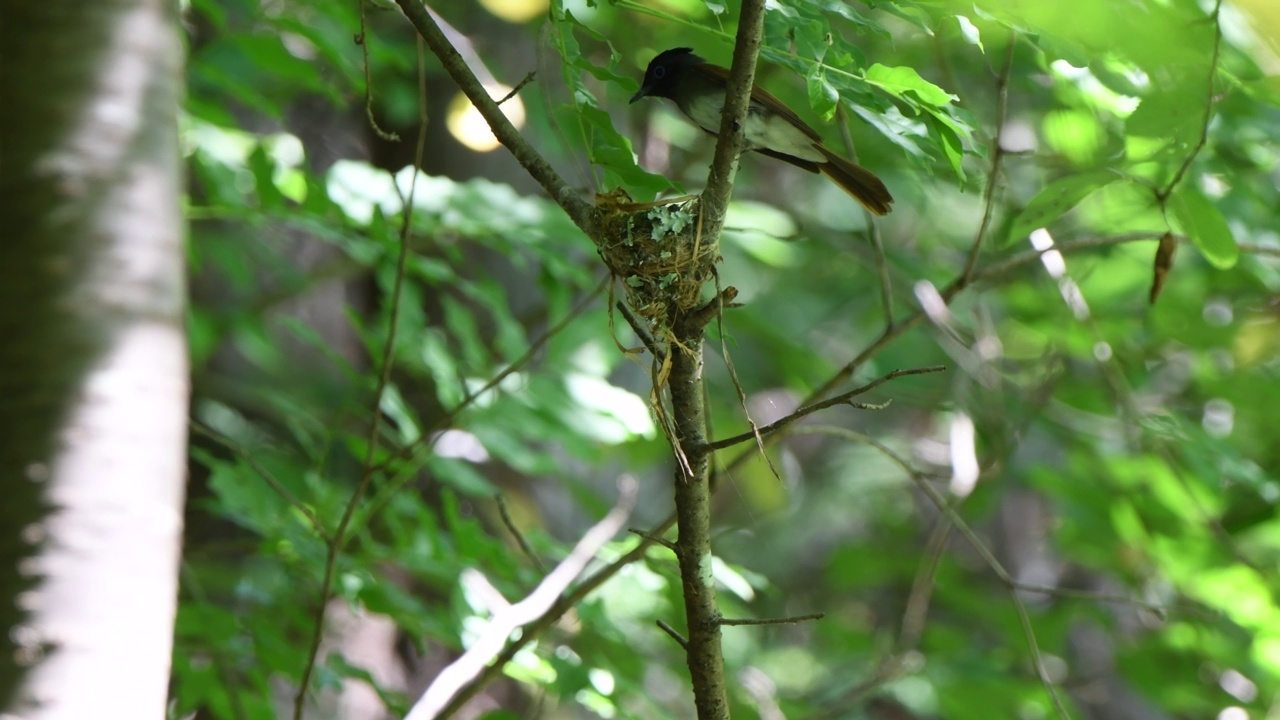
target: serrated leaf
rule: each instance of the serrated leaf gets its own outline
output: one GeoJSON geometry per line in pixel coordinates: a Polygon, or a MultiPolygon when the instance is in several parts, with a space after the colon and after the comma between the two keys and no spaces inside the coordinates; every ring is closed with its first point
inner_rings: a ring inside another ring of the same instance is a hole
{"type": "Polygon", "coordinates": [[[1213,203],[1194,187],[1184,184],[1174,194],[1170,200],[1170,206],[1178,222],[1194,244],[1211,264],[1220,269],[1228,269],[1235,265],[1239,257],[1239,249],[1224,216],[1213,203]]]}
{"type": "Polygon", "coordinates": [[[1119,179],[1120,175],[1109,170],[1103,170],[1074,175],[1060,179],[1050,184],[1037,193],[1012,223],[1008,243],[1021,240],[1034,230],[1049,225],[1074,207],[1087,196],[1119,179]]]}

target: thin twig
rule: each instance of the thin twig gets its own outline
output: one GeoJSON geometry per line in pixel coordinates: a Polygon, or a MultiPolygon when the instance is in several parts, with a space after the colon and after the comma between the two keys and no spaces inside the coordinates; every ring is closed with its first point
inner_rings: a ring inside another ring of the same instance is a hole
{"type": "MultiPolygon", "coordinates": [[[[892,327],[894,323],[894,306],[892,288],[892,281],[887,265],[882,234],[875,215],[864,207],[863,212],[872,246],[876,271],[879,281],[882,309],[884,313],[886,327],[892,327]]],[[[846,152],[854,163],[858,162],[857,152],[848,125],[848,115],[843,102],[838,102],[836,109],[837,126],[846,152]]]]}
{"type": "Polygon", "coordinates": [[[639,319],[625,302],[618,300],[614,306],[627,322],[641,342],[656,360],[661,361],[665,356],[665,351],[661,349],[639,319]]]}
{"type": "Polygon", "coordinates": [[[521,90],[535,79],[536,75],[536,71],[531,71],[509,92],[502,98],[495,103],[500,106],[516,96],[521,90]]]}
{"type": "Polygon", "coordinates": [[[204,436],[222,445],[236,455],[262,477],[264,481],[292,507],[305,517],[319,537],[328,543],[329,535],[320,520],[309,507],[298,498],[250,453],[230,438],[214,430],[193,417],[190,421],[190,428],[196,433],[204,436]]]}
{"type": "MultiPolygon", "coordinates": [[[[752,416],[748,407],[748,397],[737,375],[735,366],[728,348],[723,322],[723,314],[721,311],[717,316],[721,354],[732,385],[738,397],[739,405],[750,428],[750,434],[755,441],[759,454],[775,479],[782,483],[782,478],[765,448],[764,440],[759,431],[759,427],[752,416]]],[[[706,432],[709,438],[711,433],[711,424],[708,420],[706,432]]],[[[718,293],[717,298],[723,298],[724,293],[718,293]]],[[[717,288],[719,284],[718,274],[716,278],[717,288]]],[[[734,290],[731,286],[728,290],[734,290]]],[[[736,289],[734,294],[736,298],[736,289]]]]}
{"type": "Polygon", "coordinates": [[[357,0],[360,29],[359,33],[355,38],[356,44],[360,45],[362,56],[362,66],[365,84],[365,111],[370,126],[378,137],[389,142],[399,142],[400,138],[398,134],[384,130],[376,121],[373,110],[373,86],[367,38],[366,0],[357,0]]]}
{"type": "Polygon", "coordinates": [[[523,554],[530,559],[537,569],[545,573],[545,566],[528,544],[523,535],[516,526],[509,513],[505,499],[501,494],[497,494],[493,497],[498,508],[501,519],[508,531],[516,541],[523,554]]]}
{"type": "Polygon", "coordinates": [[[565,594],[535,621],[524,627],[519,638],[508,643],[507,647],[477,676],[460,689],[442,713],[440,717],[448,717],[474,696],[488,683],[496,678],[519,651],[551,627],[565,614],[592,592],[614,576],[622,569],[643,558],[654,540],[669,531],[675,524],[675,518],[673,514],[643,537],[635,548],[616,560],[594,572],[565,594]]]}
{"type": "Polygon", "coordinates": [[[402,223],[399,235],[400,246],[391,296],[386,338],[381,355],[381,368],[370,409],[371,420],[361,478],[345,508],[328,548],[320,591],[320,601],[315,611],[308,655],[295,698],[293,720],[303,720],[305,701],[324,634],[324,625],[330,590],[335,576],[338,559],[344,548],[349,526],[359,504],[370,486],[375,475],[375,462],[381,432],[382,402],[390,381],[394,363],[398,324],[409,255],[415,190],[425,149],[427,123],[425,62],[422,44],[418,42],[417,55],[419,90],[419,127],[415,153],[415,161],[408,190],[402,201],[402,223]]]}
{"type": "Polygon", "coordinates": [[[720,316],[725,307],[734,307],[733,302],[737,297],[738,291],[734,286],[728,286],[717,292],[716,296],[689,315],[688,321],[705,327],[714,319],[720,316]]]}
{"type": "Polygon", "coordinates": [[[588,235],[592,235],[593,225],[590,205],[556,173],[549,163],[529,144],[507,118],[479,81],[420,0],[395,0],[458,87],[468,98],[488,123],[494,135],[512,154],[521,165],[544,189],[555,203],[559,204],[573,222],[588,235]]]}
{"type": "Polygon", "coordinates": [[[1047,586],[1021,582],[1016,582],[1012,585],[1017,590],[1030,593],[1041,594],[1059,598],[1085,600],[1103,603],[1111,603],[1130,606],[1150,611],[1161,617],[1166,617],[1174,613],[1173,609],[1162,603],[1146,601],[1126,595],[1115,593],[1107,593],[1070,588],[1047,586]]]}
{"type": "Polygon", "coordinates": [[[672,542],[658,535],[653,535],[646,531],[635,528],[627,528],[629,532],[651,543],[660,545],[673,552],[676,550],[676,545],[672,542]]]}
{"type": "Polygon", "coordinates": [[[759,436],[765,436],[781,430],[806,416],[827,408],[847,403],[852,398],[865,393],[885,383],[897,378],[946,371],[946,366],[930,366],[930,367],[901,370],[895,370],[864,385],[827,400],[804,406],[784,417],[758,429],[709,443],[705,446],[705,450],[716,451],[750,440],[759,436]]]}
{"type": "Polygon", "coordinates": [[[944,498],[941,493],[904,459],[881,442],[864,434],[842,428],[827,427],[822,429],[824,433],[851,438],[874,447],[905,470],[915,485],[965,538],[988,567],[1007,588],[1015,613],[1018,617],[1034,668],[1059,717],[1065,720],[1070,718],[1044,663],[1029,615],[1016,587],[1017,583],[977,534],[959,514],[955,507],[944,498]]]}
{"type": "Polygon", "coordinates": [[[552,339],[583,314],[586,310],[605,290],[611,280],[606,276],[590,294],[583,297],[560,321],[532,343],[520,357],[510,363],[478,389],[467,396],[456,406],[445,413],[428,428],[417,441],[404,446],[382,461],[375,469],[381,471],[386,469],[395,462],[413,457],[417,452],[433,445],[440,431],[452,425],[460,414],[511,375],[525,367],[543,348],[552,339]]]}
{"type": "Polygon", "coordinates": [[[997,95],[998,99],[996,125],[991,148],[991,160],[988,179],[984,197],[984,213],[978,230],[972,243],[963,271],[960,276],[964,281],[970,279],[976,267],[980,252],[994,215],[995,198],[1004,152],[1001,137],[1007,120],[1008,102],[1008,88],[1017,37],[1017,31],[1010,27],[1006,53],[1003,65],[997,79],[997,95]]]}
{"type": "Polygon", "coordinates": [[[719,623],[724,626],[754,626],[788,624],[799,624],[799,623],[819,620],[825,617],[825,613],[811,613],[801,615],[778,618],[748,619],[736,619],[722,618],[719,623]]]}
{"type": "Polygon", "coordinates": [[[479,637],[462,656],[441,671],[407,715],[405,720],[433,720],[446,712],[451,700],[472,681],[498,656],[514,631],[537,620],[552,607],[563,591],[579,576],[601,548],[621,529],[634,506],[638,484],[632,477],[624,476],[619,480],[620,494],[618,502],[607,515],[584,535],[569,554],[524,600],[497,611],[479,637]]]}
{"type": "MultiPolygon", "coordinates": [[[[1055,244],[1042,250],[1030,250],[987,266],[973,275],[971,279],[972,283],[983,282],[1005,274],[1021,266],[1037,262],[1046,252],[1055,251],[1064,254],[1082,249],[1118,245],[1132,242],[1157,240],[1165,233],[1161,232],[1141,232],[1112,236],[1106,236],[1087,238],[1055,244]]],[[[947,292],[943,292],[944,299],[949,299],[947,292]]]]}
{"type": "Polygon", "coordinates": [[[676,630],[672,626],[662,619],[658,619],[656,623],[658,627],[679,644],[682,649],[688,651],[688,641],[676,630]]]}
{"type": "Polygon", "coordinates": [[[917,648],[922,637],[927,618],[930,600],[935,586],[935,578],[953,529],[952,524],[943,522],[937,524],[930,536],[926,549],[915,578],[903,614],[902,623],[894,655],[901,656],[917,648]]]}
{"type": "Polygon", "coordinates": [[[1204,111],[1198,141],[1188,154],[1167,186],[1156,193],[1156,199],[1163,206],[1183,178],[1198,154],[1207,143],[1207,134],[1213,111],[1215,91],[1215,83],[1219,60],[1222,35],[1220,21],[1221,0],[1216,0],[1213,11],[1209,16],[1214,28],[1214,36],[1209,68],[1204,111]]]}

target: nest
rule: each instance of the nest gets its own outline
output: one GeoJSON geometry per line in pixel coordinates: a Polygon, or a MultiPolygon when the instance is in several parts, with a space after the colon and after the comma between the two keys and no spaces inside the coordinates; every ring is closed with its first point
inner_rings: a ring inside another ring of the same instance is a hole
{"type": "Polygon", "coordinates": [[[714,277],[716,263],[719,259],[718,244],[701,233],[700,200],[694,196],[656,203],[634,203],[622,190],[596,197],[596,243],[603,261],[625,288],[627,303],[637,315],[649,321],[653,329],[670,327],[676,316],[700,306],[702,286],[714,277]]]}

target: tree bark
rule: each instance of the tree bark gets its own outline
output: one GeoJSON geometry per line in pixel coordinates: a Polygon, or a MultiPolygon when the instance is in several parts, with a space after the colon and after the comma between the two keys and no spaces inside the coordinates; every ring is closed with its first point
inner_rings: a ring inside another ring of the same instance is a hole
{"type": "Polygon", "coordinates": [[[6,3],[0,22],[0,74],[0,192],[6,239],[0,245],[0,532],[0,704],[24,718],[161,718],[165,710],[176,600],[186,437],[187,394],[180,166],[177,127],[182,59],[177,4],[163,0],[108,0],[90,3],[44,0],[6,3]]]}

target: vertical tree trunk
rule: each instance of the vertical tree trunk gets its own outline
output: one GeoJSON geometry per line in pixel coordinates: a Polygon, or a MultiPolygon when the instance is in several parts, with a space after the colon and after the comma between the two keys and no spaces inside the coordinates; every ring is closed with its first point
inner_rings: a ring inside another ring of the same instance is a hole
{"type": "Polygon", "coordinates": [[[0,570],[0,714],[7,708],[24,718],[163,718],[176,598],[186,431],[187,379],[179,157],[177,126],[182,46],[177,24],[177,4],[166,0],[21,0],[5,3],[0,23],[0,189],[3,238],[0,248],[0,570]]]}

